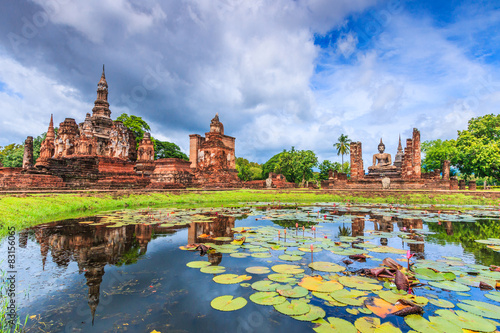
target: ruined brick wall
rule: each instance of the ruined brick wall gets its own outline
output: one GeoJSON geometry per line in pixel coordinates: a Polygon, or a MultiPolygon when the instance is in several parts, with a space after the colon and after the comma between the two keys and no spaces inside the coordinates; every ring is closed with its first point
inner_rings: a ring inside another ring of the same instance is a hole
{"type": "Polygon", "coordinates": [[[6,189],[39,189],[60,188],[64,188],[65,184],[62,178],[55,176],[43,174],[24,174],[19,173],[17,174],[0,174],[0,188],[5,190],[6,189]]]}
{"type": "Polygon", "coordinates": [[[228,164],[228,168],[233,169],[237,168],[236,167],[235,160],[236,159],[235,154],[235,138],[233,137],[228,136],[224,135],[223,137],[222,135],[222,142],[223,142],[225,146],[229,148],[228,157],[229,155],[228,164]]]}
{"type": "Polygon", "coordinates": [[[151,176],[151,183],[149,187],[154,188],[184,188],[191,185],[193,181],[193,171],[191,168],[191,162],[176,158],[166,158],[154,161],[155,168],[151,176]]]}
{"type": "Polygon", "coordinates": [[[351,142],[350,145],[350,155],[351,175],[351,179],[363,179],[364,177],[364,171],[362,155],[362,147],[361,142],[351,142]]]}
{"type": "Polygon", "coordinates": [[[32,168],[33,166],[33,137],[29,135],[25,141],[24,148],[23,163],[22,167],[25,169],[32,168]]]}
{"type": "Polygon", "coordinates": [[[154,161],[155,152],[154,147],[154,145],[151,139],[150,133],[144,133],[144,136],[139,145],[138,153],[138,157],[137,160],[141,162],[152,161],[154,161]]]}

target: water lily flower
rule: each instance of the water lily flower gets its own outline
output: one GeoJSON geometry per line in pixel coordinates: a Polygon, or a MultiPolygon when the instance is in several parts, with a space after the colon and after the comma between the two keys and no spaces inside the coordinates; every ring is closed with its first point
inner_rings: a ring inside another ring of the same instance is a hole
{"type": "Polygon", "coordinates": [[[412,258],[414,255],[415,254],[411,254],[410,250],[407,250],[406,257],[408,260],[412,258]]]}

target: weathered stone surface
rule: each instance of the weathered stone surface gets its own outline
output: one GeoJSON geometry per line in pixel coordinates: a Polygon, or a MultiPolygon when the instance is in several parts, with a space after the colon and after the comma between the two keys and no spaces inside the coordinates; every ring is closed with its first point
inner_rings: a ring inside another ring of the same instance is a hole
{"type": "Polygon", "coordinates": [[[472,191],[476,191],[477,187],[476,181],[474,180],[470,181],[469,182],[469,190],[472,191]]]}
{"type": "Polygon", "coordinates": [[[464,179],[460,179],[462,180],[459,180],[458,184],[459,190],[465,190],[466,188],[466,183],[464,179]]]}
{"type": "Polygon", "coordinates": [[[150,133],[144,133],[144,136],[139,145],[138,154],[138,161],[143,162],[154,161],[155,153],[154,148],[154,144],[151,139],[150,133]]]}
{"type": "Polygon", "coordinates": [[[351,175],[351,179],[355,180],[364,178],[364,172],[362,154],[362,147],[361,142],[351,142],[350,145],[350,155],[351,175]]]}
{"type": "Polygon", "coordinates": [[[184,188],[192,183],[193,179],[193,174],[190,166],[191,162],[176,158],[167,158],[165,159],[161,159],[154,161],[154,170],[150,178],[151,180],[150,188],[184,188]]]}
{"type": "Polygon", "coordinates": [[[41,145],[39,158],[37,160],[35,166],[39,168],[45,167],[47,165],[47,161],[54,156],[55,152],[55,133],[53,123],[53,117],[52,114],[47,132],[46,137],[41,145]]]}
{"type": "Polygon", "coordinates": [[[443,160],[443,180],[449,180],[450,178],[450,162],[449,160],[445,160],[444,162],[443,160]]]}
{"type": "Polygon", "coordinates": [[[391,182],[390,178],[386,177],[384,177],[385,178],[382,178],[381,182],[382,184],[382,188],[385,189],[390,189],[390,186],[391,182]]]}
{"type": "Polygon", "coordinates": [[[25,141],[24,147],[23,164],[23,169],[33,168],[33,137],[29,135],[25,141]]]}

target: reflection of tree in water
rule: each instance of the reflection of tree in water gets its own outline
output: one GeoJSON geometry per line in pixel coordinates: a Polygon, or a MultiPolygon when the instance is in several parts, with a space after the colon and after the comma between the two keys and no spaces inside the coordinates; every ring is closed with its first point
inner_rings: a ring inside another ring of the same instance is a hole
{"type": "Polygon", "coordinates": [[[271,220],[271,222],[275,224],[284,228],[291,229],[296,229],[296,223],[298,224],[299,228],[302,228],[302,226],[309,228],[312,226],[320,224],[317,222],[308,222],[293,220],[271,220]]]}
{"type": "MultiPolygon", "coordinates": [[[[213,214],[207,214],[210,216],[217,217],[211,222],[194,222],[189,225],[188,234],[188,244],[198,243],[215,242],[209,238],[224,237],[233,237],[234,233],[232,229],[235,225],[235,217],[229,216],[224,216],[213,214]],[[199,237],[203,235],[206,235],[210,237],[199,237]]],[[[214,241],[217,243],[224,243],[221,241],[214,241]]]]}
{"type": "Polygon", "coordinates": [[[475,242],[475,240],[493,238],[498,238],[500,234],[500,224],[498,220],[481,219],[475,222],[442,222],[441,225],[437,223],[427,223],[430,230],[437,234],[427,235],[427,241],[431,240],[436,243],[442,245],[449,243],[461,244],[465,251],[473,253],[478,263],[488,266],[491,265],[498,265],[500,262],[500,253],[490,250],[486,245],[475,242]]]}

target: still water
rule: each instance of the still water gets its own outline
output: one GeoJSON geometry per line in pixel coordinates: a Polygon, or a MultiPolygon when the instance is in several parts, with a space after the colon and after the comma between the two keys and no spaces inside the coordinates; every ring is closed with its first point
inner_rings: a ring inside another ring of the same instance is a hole
{"type": "MultiPolygon", "coordinates": [[[[300,332],[311,331],[320,324],[300,320],[279,312],[271,305],[259,305],[249,299],[257,291],[250,285],[278,272],[272,267],[279,264],[297,265],[303,271],[280,283],[295,286],[308,276],[320,275],[326,281],[349,275],[358,276],[368,269],[379,267],[385,258],[391,258],[407,268],[406,250],[414,255],[410,260],[416,267],[451,272],[456,276],[453,282],[465,288],[433,286],[421,274],[412,291],[416,296],[447,301],[456,305],[464,300],[475,300],[499,306],[495,291],[479,289],[479,282],[484,280],[495,288],[500,280],[500,272],[493,272],[489,265],[500,265],[500,254],[494,240],[500,237],[499,210],[492,207],[461,207],[461,211],[433,211],[431,207],[414,207],[382,205],[351,205],[343,203],[320,203],[306,207],[276,206],[269,204],[247,205],[237,208],[215,207],[211,208],[127,210],[103,214],[88,218],[65,220],[41,225],[17,232],[17,300],[22,321],[29,315],[27,332],[210,332],[300,332]],[[211,301],[222,294],[242,297],[248,302],[242,309],[225,312],[212,308],[211,301]],[[205,261],[222,269],[214,274],[204,273],[198,268],[191,268],[185,265],[193,261],[205,261]],[[330,262],[343,267],[335,273],[315,270],[308,266],[312,262],[330,262]],[[231,284],[216,283],[212,278],[222,274],[244,275],[246,280],[231,284]],[[212,248],[205,255],[185,245],[205,243],[212,248]],[[249,273],[246,269],[255,266],[270,268],[263,274],[249,273]],[[245,241],[241,246],[230,242],[243,237],[245,241]],[[364,259],[348,258],[363,253],[364,259]],[[477,241],[491,239],[490,245],[477,241]]],[[[362,305],[346,305],[310,292],[302,300],[307,304],[323,309],[325,321],[330,317],[345,319],[351,323],[362,317],[379,317],[381,322],[389,322],[404,333],[411,330],[403,317],[389,314],[381,317],[362,305]]],[[[377,291],[395,288],[383,283],[393,278],[372,279],[381,289],[363,291],[366,297],[377,297],[377,291]]],[[[424,306],[423,318],[428,318],[441,308],[430,302],[424,306]]],[[[5,239],[0,246],[3,254],[7,247],[5,239]]],[[[496,319],[486,315],[487,320],[497,325],[496,319]]],[[[345,285],[343,289],[352,290],[359,288],[345,285]]],[[[1,268],[7,270],[3,261],[1,268]]]]}

